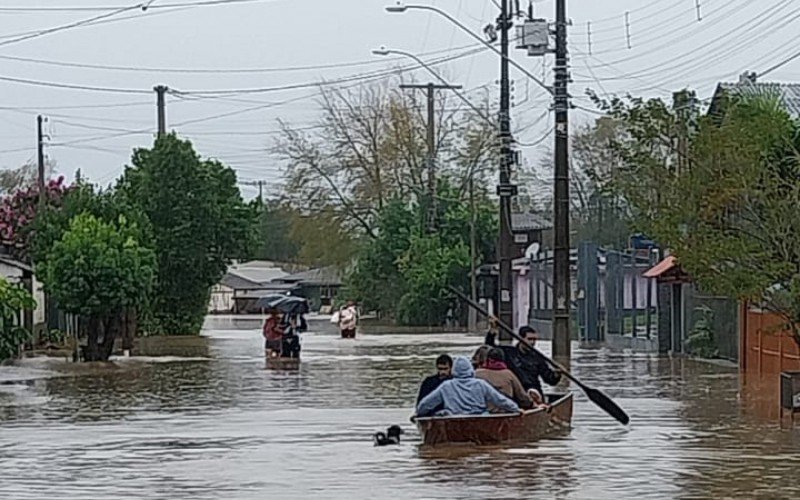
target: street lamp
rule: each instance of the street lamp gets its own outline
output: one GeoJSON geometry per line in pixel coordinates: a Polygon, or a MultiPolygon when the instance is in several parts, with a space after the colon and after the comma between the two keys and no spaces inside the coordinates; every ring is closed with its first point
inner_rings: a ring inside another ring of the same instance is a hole
{"type": "Polygon", "coordinates": [[[463,31],[480,42],[517,69],[552,95],[554,93],[553,89],[547,85],[514,60],[505,55],[493,45],[485,40],[479,35],[470,30],[469,28],[445,11],[433,6],[418,4],[406,4],[398,2],[394,5],[385,7],[385,10],[390,13],[403,13],[409,10],[425,10],[434,12],[445,18],[458,27],[463,31]]]}

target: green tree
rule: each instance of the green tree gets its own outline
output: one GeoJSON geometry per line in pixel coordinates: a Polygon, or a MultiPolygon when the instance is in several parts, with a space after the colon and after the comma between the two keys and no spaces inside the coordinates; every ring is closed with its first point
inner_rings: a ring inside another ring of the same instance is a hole
{"type": "Polygon", "coordinates": [[[704,289],[718,294],[757,302],[783,316],[800,344],[797,326],[800,321],[800,219],[795,215],[800,197],[800,124],[790,117],[775,94],[738,94],[730,95],[717,115],[700,117],[681,108],[675,109],[657,100],[615,101],[606,107],[625,128],[625,133],[615,147],[623,162],[620,174],[614,181],[614,187],[630,206],[637,226],[673,251],[683,267],[704,289]]]}
{"type": "Polygon", "coordinates": [[[155,277],[156,259],[153,251],[141,245],[136,237],[142,233],[122,217],[115,224],[107,223],[88,213],[84,213],[73,218],[61,239],[52,246],[46,259],[37,265],[37,273],[48,291],[57,301],[60,307],[66,312],[78,315],[86,319],[88,341],[85,356],[86,361],[107,360],[112,351],[117,334],[123,327],[124,312],[142,304],[149,293],[155,277]]]}
{"type": "Polygon", "coordinates": [[[154,237],[154,247],[158,260],[158,278],[151,303],[152,327],[155,333],[170,335],[198,334],[201,328],[212,286],[222,278],[231,259],[247,257],[252,250],[255,236],[254,211],[244,203],[237,185],[235,172],[216,161],[200,159],[190,142],[179,139],[174,133],[158,137],[152,149],[137,149],[118,186],[118,190],[148,217],[154,237]]]}
{"type": "Polygon", "coordinates": [[[22,288],[11,284],[4,278],[0,277],[0,361],[17,357],[21,345],[30,340],[32,332],[19,325],[24,310],[35,310],[36,303],[31,294],[22,288]]]}
{"type": "MultiPolygon", "coordinates": [[[[469,281],[469,261],[471,209],[468,201],[459,197],[458,189],[443,181],[439,187],[439,226],[436,234],[427,234],[424,219],[425,210],[415,203],[407,203],[397,199],[389,201],[379,215],[377,222],[378,233],[376,238],[366,240],[357,255],[356,262],[346,280],[345,295],[359,301],[365,308],[377,310],[405,324],[440,324],[449,306],[447,286],[465,287],[469,281]]],[[[489,261],[494,253],[494,240],[497,233],[496,208],[483,191],[476,194],[476,224],[478,263],[489,261]]]]}
{"type": "Polygon", "coordinates": [[[300,245],[290,237],[293,219],[295,215],[293,210],[278,201],[268,201],[262,204],[258,202],[256,208],[257,214],[258,239],[254,255],[257,259],[281,262],[294,262],[300,250],[300,245]]]}

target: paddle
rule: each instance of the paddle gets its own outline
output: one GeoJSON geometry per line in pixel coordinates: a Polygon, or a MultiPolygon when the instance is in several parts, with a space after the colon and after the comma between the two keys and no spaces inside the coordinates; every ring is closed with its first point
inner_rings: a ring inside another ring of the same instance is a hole
{"type": "Polygon", "coordinates": [[[452,292],[470,306],[485,316],[494,318],[499,326],[513,337],[524,344],[535,352],[540,356],[550,365],[559,371],[570,380],[576,384],[586,395],[590,400],[622,424],[627,425],[630,419],[623,409],[619,406],[605,394],[599,390],[588,386],[579,380],[561,365],[543,354],[525,339],[521,337],[509,326],[497,318],[489,314],[487,310],[453,287],[449,287],[452,292]]]}

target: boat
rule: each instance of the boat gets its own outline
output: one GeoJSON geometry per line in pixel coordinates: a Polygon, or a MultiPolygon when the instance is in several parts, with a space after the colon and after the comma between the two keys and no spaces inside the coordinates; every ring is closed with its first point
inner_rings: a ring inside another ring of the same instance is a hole
{"type": "Polygon", "coordinates": [[[549,407],[526,410],[519,414],[493,414],[470,416],[419,417],[414,419],[422,438],[423,446],[459,445],[467,444],[478,445],[489,445],[510,442],[530,442],[565,431],[570,428],[573,410],[573,393],[548,394],[549,407]]]}

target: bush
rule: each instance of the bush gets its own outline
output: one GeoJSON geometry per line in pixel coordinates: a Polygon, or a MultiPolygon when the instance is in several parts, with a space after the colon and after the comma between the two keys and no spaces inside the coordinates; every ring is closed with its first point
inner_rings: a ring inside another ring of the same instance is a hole
{"type": "Polygon", "coordinates": [[[19,321],[22,312],[26,310],[32,310],[36,307],[36,303],[30,293],[23,289],[10,283],[0,276],[0,360],[8,359],[17,357],[20,346],[31,339],[31,332],[20,326],[19,321]]]}
{"type": "Polygon", "coordinates": [[[703,358],[717,358],[720,354],[713,333],[713,311],[707,307],[701,307],[694,310],[700,317],[695,323],[691,333],[687,338],[685,342],[688,354],[703,358]]]}

